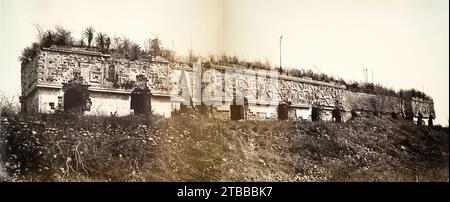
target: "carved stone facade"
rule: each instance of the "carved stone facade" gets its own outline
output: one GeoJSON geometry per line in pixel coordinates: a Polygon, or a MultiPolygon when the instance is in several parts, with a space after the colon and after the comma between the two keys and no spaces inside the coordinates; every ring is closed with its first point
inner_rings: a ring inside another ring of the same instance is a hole
{"type": "Polygon", "coordinates": [[[161,111],[161,115],[170,116],[166,110],[158,110],[162,99],[169,102],[170,98],[169,94],[170,86],[169,77],[171,68],[169,62],[161,60],[156,62],[148,60],[132,61],[125,59],[112,58],[110,55],[103,54],[99,52],[91,51],[75,48],[69,48],[53,47],[51,48],[43,48],[38,55],[31,62],[23,65],[21,74],[22,90],[22,108],[25,112],[52,113],[59,110],[63,110],[65,93],[62,87],[74,78],[78,77],[82,79],[88,88],[92,104],[85,114],[96,115],[108,115],[111,113],[116,113],[123,116],[132,113],[130,110],[131,94],[134,90],[139,89],[148,88],[154,95],[151,99],[155,99],[154,106],[157,113],[161,111]]]}
{"type": "MultiPolygon", "coordinates": [[[[87,88],[90,102],[89,109],[84,111],[84,114],[97,115],[108,115],[114,113],[122,116],[134,113],[132,105],[133,101],[140,93],[149,91],[151,95],[151,108],[154,113],[169,117],[173,111],[179,110],[182,102],[181,94],[173,94],[173,86],[178,86],[184,77],[186,87],[193,98],[185,103],[196,105],[200,104],[201,98],[193,96],[197,85],[201,86],[202,92],[209,83],[204,79],[206,68],[201,69],[201,81],[196,81],[194,69],[188,64],[169,62],[161,58],[132,61],[119,58],[93,51],[87,51],[81,48],[73,48],[53,47],[42,49],[39,54],[28,63],[22,66],[21,82],[22,86],[22,108],[25,112],[34,113],[51,113],[64,109],[65,92],[62,87],[75,78],[79,78],[87,88]]],[[[383,114],[393,113],[416,117],[420,111],[425,119],[434,114],[433,102],[415,99],[403,100],[397,97],[389,97],[350,92],[344,86],[307,79],[280,75],[272,71],[260,71],[244,70],[242,78],[238,78],[231,86],[226,85],[226,75],[220,78],[222,89],[217,94],[226,98],[218,97],[220,102],[213,105],[211,112],[212,116],[218,118],[230,118],[230,100],[225,99],[241,87],[249,104],[245,109],[245,119],[275,119],[286,116],[290,119],[305,120],[312,120],[313,109],[320,112],[320,120],[332,120],[332,111],[336,109],[341,111],[343,121],[350,119],[352,110],[367,113],[379,110],[383,114]],[[267,103],[256,103],[252,98],[258,99],[261,95],[273,98],[277,102],[267,103]],[[279,103],[288,104],[286,110],[279,110],[279,103]],[[263,92],[259,92],[261,85],[272,86],[263,92]]],[[[220,73],[224,73],[228,70],[243,70],[239,67],[219,66],[212,66],[207,69],[213,69],[220,73]]]]}

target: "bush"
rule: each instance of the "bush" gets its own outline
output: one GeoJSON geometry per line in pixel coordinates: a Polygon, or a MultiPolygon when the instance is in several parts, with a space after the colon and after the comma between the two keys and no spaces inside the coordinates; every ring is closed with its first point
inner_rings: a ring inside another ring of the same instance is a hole
{"type": "Polygon", "coordinates": [[[12,116],[18,114],[20,109],[19,103],[16,96],[9,97],[4,93],[0,91],[0,117],[8,116],[12,116]]]}
{"type": "Polygon", "coordinates": [[[153,145],[156,145],[153,131],[154,127],[145,125],[145,118],[141,117],[132,118],[128,117],[121,118],[77,116],[47,115],[45,124],[39,121],[28,121],[16,119],[1,120],[6,130],[2,130],[0,134],[0,143],[4,144],[5,153],[1,160],[6,163],[6,169],[15,181],[79,181],[81,176],[92,180],[111,181],[139,181],[143,179],[135,178],[142,171],[145,163],[150,161],[153,155],[153,145]]]}
{"type": "Polygon", "coordinates": [[[370,108],[373,113],[373,115],[381,117],[383,116],[383,114],[387,112],[389,98],[388,96],[377,94],[379,95],[373,96],[369,99],[369,103],[368,103],[370,108]]]}
{"type": "Polygon", "coordinates": [[[403,98],[410,99],[415,97],[416,98],[420,98],[426,101],[432,101],[432,98],[424,93],[424,92],[419,91],[415,89],[410,89],[408,90],[400,90],[398,94],[399,94],[399,96],[403,98]]]}

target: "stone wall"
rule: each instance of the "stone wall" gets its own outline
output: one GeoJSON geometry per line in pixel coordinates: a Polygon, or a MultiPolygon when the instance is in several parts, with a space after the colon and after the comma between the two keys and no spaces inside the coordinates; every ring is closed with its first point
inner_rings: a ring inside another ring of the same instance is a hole
{"type": "Polygon", "coordinates": [[[39,75],[37,61],[38,63],[39,57],[40,56],[33,58],[32,61],[26,64],[22,64],[21,71],[21,86],[22,94],[27,94],[32,92],[30,91],[34,89],[32,88],[37,84],[39,75]]]}
{"type": "MultiPolygon", "coordinates": [[[[148,60],[131,61],[126,59],[111,58],[109,55],[101,54],[100,52],[90,51],[74,48],[59,48],[53,47],[42,49],[38,55],[30,62],[22,66],[21,78],[22,96],[28,112],[54,113],[58,105],[59,97],[63,97],[64,93],[61,89],[62,85],[72,79],[77,75],[83,78],[84,84],[89,85],[90,96],[92,103],[91,110],[84,113],[94,115],[108,115],[117,111],[119,115],[130,115],[130,93],[137,88],[149,88],[152,93],[169,96],[171,88],[170,77],[172,66],[179,65],[175,63],[170,64],[164,61],[152,62],[148,60]],[[143,76],[144,80],[138,80],[138,76],[143,76]],[[54,107],[50,106],[53,102],[54,107]],[[55,89],[47,88],[49,86],[55,89]]],[[[171,116],[166,112],[171,110],[170,104],[162,104],[156,100],[155,105],[161,106],[155,111],[171,116]]]]}
{"type": "Polygon", "coordinates": [[[304,120],[311,121],[311,116],[312,110],[311,106],[303,107],[291,107],[289,115],[290,119],[297,120],[304,120]]]}
{"type": "MultiPolygon", "coordinates": [[[[54,48],[44,49],[30,62],[22,66],[22,94],[29,112],[38,112],[51,113],[56,109],[52,109],[51,105],[57,107],[61,101],[59,97],[65,96],[60,87],[79,74],[88,86],[92,103],[91,110],[85,114],[104,115],[116,112],[120,115],[130,115],[130,94],[135,89],[149,89],[152,94],[152,109],[156,113],[169,118],[172,111],[180,108],[181,99],[179,94],[175,95],[172,88],[180,83],[180,75],[185,74],[190,96],[193,96],[196,83],[194,77],[193,68],[181,63],[170,63],[164,60],[152,61],[148,59],[134,61],[112,57],[98,52],[72,48],[54,48]],[[55,89],[48,88],[44,86],[50,86],[55,89]],[[175,98],[177,102],[170,101],[175,98]]],[[[272,72],[245,70],[243,74],[245,76],[242,82],[246,95],[270,96],[273,91],[277,92],[275,100],[285,102],[292,106],[287,115],[291,119],[298,119],[311,120],[312,107],[320,107],[322,120],[332,120],[331,111],[336,108],[341,109],[344,122],[352,117],[350,111],[371,112],[380,110],[384,113],[402,113],[409,112],[415,116],[420,112],[426,117],[434,113],[433,103],[417,99],[403,100],[397,97],[378,96],[347,91],[344,86],[302,78],[291,77],[272,72]],[[266,88],[266,92],[259,92],[263,80],[266,86],[271,86],[276,89],[266,88]],[[258,80],[261,74],[265,79],[258,80]]],[[[250,104],[247,110],[247,119],[277,119],[277,103],[250,104]]],[[[229,118],[230,108],[224,101],[221,105],[214,106],[213,114],[216,113],[215,117],[229,118]]],[[[220,95],[228,95],[237,89],[236,84],[229,86],[224,85],[226,80],[222,78],[222,91],[220,95]]],[[[244,67],[214,66],[208,67],[223,73],[227,70],[245,69],[244,67]]],[[[203,91],[208,83],[202,80],[199,85],[203,91]]],[[[195,104],[200,101],[192,97],[191,101],[195,104]]],[[[203,73],[209,68],[202,68],[203,73]]]]}
{"type": "Polygon", "coordinates": [[[84,114],[91,115],[105,115],[107,116],[111,114],[117,113],[118,116],[125,116],[131,114],[130,104],[131,98],[129,94],[123,93],[115,93],[95,92],[90,92],[90,96],[92,103],[91,109],[84,114]]]}
{"type": "Polygon", "coordinates": [[[296,81],[292,78],[285,77],[280,79],[283,79],[279,81],[279,90],[278,88],[279,95],[279,99],[284,101],[288,101],[294,104],[306,104],[311,105],[331,107],[335,107],[343,104],[343,95],[344,91],[341,86],[333,85],[325,85],[325,83],[320,82],[316,82],[316,84],[308,83],[303,83],[300,81],[296,81]]]}
{"type": "Polygon", "coordinates": [[[433,102],[428,102],[417,98],[413,98],[411,101],[412,109],[414,116],[418,116],[419,111],[422,114],[424,118],[428,118],[431,114],[434,118],[435,117],[434,104],[433,102]]]}
{"type": "Polygon", "coordinates": [[[344,108],[349,110],[364,111],[373,111],[380,110],[384,113],[389,113],[393,112],[400,113],[401,111],[401,103],[400,98],[396,97],[377,95],[362,93],[351,92],[347,91],[344,95],[345,103],[344,108]]]}
{"type": "Polygon", "coordinates": [[[126,85],[137,81],[136,76],[143,75],[148,79],[148,86],[153,92],[169,94],[170,86],[170,78],[171,70],[170,65],[178,65],[176,64],[169,64],[165,62],[152,62],[148,60],[131,61],[126,59],[122,59],[112,58],[108,55],[90,51],[75,51],[71,49],[57,48],[52,48],[48,49],[44,48],[36,58],[22,68],[22,90],[23,94],[35,84],[47,84],[60,85],[68,81],[73,78],[75,74],[81,75],[88,85],[94,87],[114,89],[133,89],[126,85]]]}
{"type": "Polygon", "coordinates": [[[37,89],[29,94],[28,99],[25,100],[26,105],[26,112],[29,113],[38,113],[39,111],[39,95],[37,89]]]}
{"type": "Polygon", "coordinates": [[[162,116],[167,118],[171,117],[172,110],[173,111],[174,111],[178,108],[175,104],[174,107],[170,101],[170,97],[164,96],[152,96],[151,103],[153,113],[155,113],[162,116]]]}
{"type": "Polygon", "coordinates": [[[63,98],[63,93],[61,89],[49,88],[40,88],[38,89],[39,95],[39,112],[42,113],[54,113],[58,108],[58,98],[63,98]]]}
{"type": "MultiPolygon", "coordinates": [[[[278,119],[277,111],[278,103],[282,101],[290,103],[293,106],[309,106],[306,108],[289,109],[289,115],[290,119],[294,119],[311,120],[311,106],[319,106],[323,109],[323,113],[322,117],[326,120],[331,120],[331,110],[337,107],[343,108],[345,110],[349,110],[345,101],[345,92],[344,87],[333,83],[328,83],[293,77],[286,76],[271,72],[265,71],[259,71],[247,70],[243,71],[239,71],[243,75],[234,77],[231,79],[243,79],[242,84],[244,87],[244,96],[249,99],[249,105],[246,119],[278,119]],[[251,95],[256,95],[255,98],[260,101],[262,94],[265,96],[270,96],[270,90],[268,86],[272,86],[274,91],[279,93],[273,98],[279,102],[273,103],[260,103],[250,99],[251,95]],[[262,84],[266,86],[266,91],[261,93],[257,90],[261,88],[262,84]],[[257,78],[262,75],[264,79],[257,78]],[[266,83],[261,84],[261,81],[266,83]]],[[[221,114],[227,112],[229,117],[229,106],[225,101],[227,100],[222,96],[231,95],[233,91],[237,91],[235,82],[232,86],[227,86],[225,82],[225,74],[226,70],[242,70],[237,67],[211,66],[222,74],[221,83],[222,92],[220,92],[223,106],[221,106],[219,110],[215,110],[215,113],[221,113],[216,117],[226,117],[221,114]]],[[[190,95],[193,95],[193,88],[194,82],[192,69],[184,69],[184,74],[188,83],[189,91],[190,95]]],[[[174,71],[176,75],[174,80],[179,81],[182,69],[174,71]]],[[[209,83],[202,80],[202,92],[209,83]]],[[[177,86],[179,82],[172,82],[177,86]]],[[[204,68],[202,74],[208,69],[204,68]]]]}
{"type": "Polygon", "coordinates": [[[265,105],[249,105],[248,108],[247,115],[248,119],[258,120],[259,119],[277,119],[278,116],[277,111],[277,106],[265,105]]]}
{"type": "Polygon", "coordinates": [[[230,106],[228,105],[219,105],[217,106],[213,106],[212,109],[212,114],[211,112],[212,117],[225,120],[230,119],[230,106]]]}

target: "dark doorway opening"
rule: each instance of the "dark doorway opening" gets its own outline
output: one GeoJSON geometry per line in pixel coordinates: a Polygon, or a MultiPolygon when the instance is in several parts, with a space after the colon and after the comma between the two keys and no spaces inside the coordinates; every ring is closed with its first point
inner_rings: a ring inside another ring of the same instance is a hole
{"type": "Polygon", "coordinates": [[[428,122],[428,126],[433,126],[433,119],[434,117],[431,113],[429,116],[428,122]]]}
{"type": "Polygon", "coordinates": [[[398,119],[398,114],[395,112],[391,112],[391,118],[396,119],[398,119]]]}
{"type": "Polygon", "coordinates": [[[230,115],[231,120],[237,120],[246,119],[246,112],[248,107],[248,103],[246,98],[244,98],[244,102],[243,106],[241,103],[236,103],[236,99],[234,99],[232,105],[230,105],[230,109],[231,117],[230,115]]]}
{"type": "Polygon", "coordinates": [[[279,104],[277,109],[278,117],[279,120],[287,120],[288,118],[289,105],[288,104],[283,102],[279,104]]]}
{"type": "Polygon", "coordinates": [[[422,121],[423,117],[423,116],[421,112],[419,112],[418,115],[417,121],[417,125],[423,125],[423,119],[422,121]]]}
{"type": "Polygon", "coordinates": [[[312,121],[321,121],[321,112],[322,110],[318,107],[312,107],[312,121]]]}
{"type": "Polygon", "coordinates": [[[351,118],[353,119],[359,116],[358,115],[358,114],[356,110],[351,110],[351,118]]]}
{"type": "Polygon", "coordinates": [[[332,110],[332,117],[333,121],[338,123],[343,121],[342,120],[341,110],[337,108],[336,108],[332,110]]]}
{"type": "Polygon", "coordinates": [[[148,95],[144,92],[132,92],[131,97],[131,104],[130,108],[134,110],[134,114],[137,115],[142,114],[146,112],[146,95],[148,95]]]}
{"type": "Polygon", "coordinates": [[[83,98],[84,94],[82,89],[80,88],[69,88],[65,91],[64,96],[64,111],[67,112],[71,112],[80,113],[84,111],[84,108],[86,104],[86,100],[84,99],[83,98]]]}
{"type": "Polygon", "coordinates": [[[231,120],[239,120],[244,119],[244,109],[243,105],[230,105],[231,116],[231,120]]]}
{"type": "MultiPolygon", "coordinates": [[[[85,111],[90,111],[92,103],[89,94],[89,87],[81,76],[80,77],[78,72],[74,72],[74,78],[68,81],[67,83],[63,83],[62,89],[64,93],[63,100],[63,108],[65,112],[78,113],[82,113],[85,111]]],[[[60,97],[58,97],[58,102],[60,102],[60,97]]]]}

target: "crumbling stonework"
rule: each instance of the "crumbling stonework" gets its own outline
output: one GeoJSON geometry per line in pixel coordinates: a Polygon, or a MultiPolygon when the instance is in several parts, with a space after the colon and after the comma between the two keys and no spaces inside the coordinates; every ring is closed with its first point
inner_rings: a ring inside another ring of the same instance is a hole
{"type": "MultiPolygon", "coordinates": [[[[122,116],[133,114],[133,93],[145,91],[149,91],[151,95],[151,112],[168,117],[175,111],[179,111],[183,102],[189,105],[201,105],[201,98],[194,96],[194,89],[199,85],[203,93],[209,81],[202,80],[198,82],[195,77],[196,73],[192,65],[167,61],[160,57],[133,61],[79,48],[50,47],[42,49],[38,55],[29,62],[22,64],[21,74],[22,94],[21,100],[23,111],[29,113],[53,113],[59,110],[64,110],[65,96],[63,86],[76,77],[81,78],[89,92],[89,109],[83,113],[91,115],[106,115],[115,114],[122,116]],[[179,85],[183,80],[191,96],[190,100],[183,100],[180,94],[174,94],[173,87],[179,85]]],[[[245,119],[284,119],[285,115],[279,116],[278,103],[288,103],[287,111],[281,110],[289,119],[298,120],[312,120],[313,109],[319,112],[320,120],[329,121],[333,120],[332,111],[339,110],[342,122],[352,118],[351,111],[362,113],[372,113],[381,115],[392,114],[398,114],[405,117],[417,117],[419,112],[427,119],[431,114],[435,118],[433,102],[414,98],[408,99],[351,92],[343,86],[333,83],[322,82],[309,79],[280,75],[276,72],[270,71],[255,71],[235,66],[220,66],[210,65],[207,69],[213,69],[220,73],[230,70],[242,70],[244,78],[233,78],[236,82],[229,86],[225,85],[226,78],[221,77],[222,90],[216,93],[220,96],[209,112],[212,117],[230,119],[230,100],[225,99],[239,88],[243,89],[249,106],[245,108],[245,119]],[[269,96],[277,102],[258,103],[252,97],[257,99],[261,96],[269,96]],[[266,85],[274,88],[266,88],[265,92],[258,92],[262,85],[266,85]],[[261,74],[263,79],[258,78],[261,74]]],[[[204,76],[205,67],[200,74],[204,76]]]]}
{"type": "MultiPolygon", "coordinates": [[[[134,89],[148,87],[152,93],[156,94],[160,97],[169,97],[170,83],[168,82],[170,69],[167,61],[133,61],[122,59],[111,58],[111,56],[97,52],[74,48],[61,48],[53,47],[51,48],[43,48],[38,56],[34,58],[31,62],[22,66],[22,91],[23,109],[27,112],[52,113],[57,110],[61,110],[59,103],[64,103],[62,86],[71,80],[76,75],[81,77],[89,87],[92,104],[91,109],[84,114],[94,115],[108,115],[115,112],[119,115],[130,115],[130,109],[131,93],[134,89]],[[147,78],[145,81],[139,81],[139,76],[147,78]]],[[[170,113],[165,112],[164,116],[170,116],[170,113]]],[[[155,102],[156,107],[159,103],[155,102]]]]}

